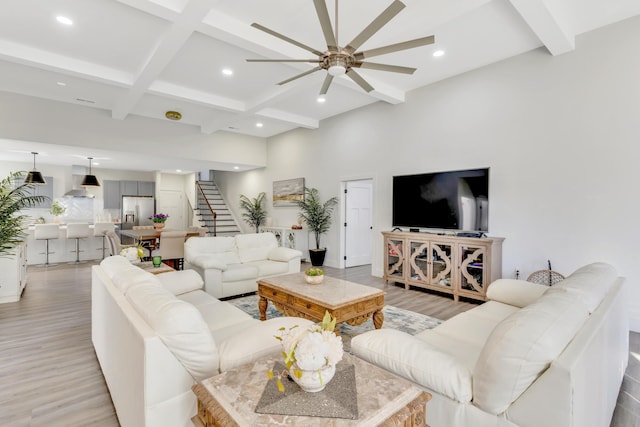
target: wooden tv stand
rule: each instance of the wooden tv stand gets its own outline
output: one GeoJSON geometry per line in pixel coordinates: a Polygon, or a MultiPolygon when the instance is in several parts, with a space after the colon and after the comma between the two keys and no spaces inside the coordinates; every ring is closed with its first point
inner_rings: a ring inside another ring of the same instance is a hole
{"type": "Polygon", "coordinates": [[[383,232],[384,240],[384,273],[383,278],[386,284],[390,282],[404,283],[406,290],[411,286],[452,294],[456,302],[460,296],[480,300],[486,300],[486,290],[490,283],[502,276],[502,243],[504,239],[500,237],[480,238],[460,237],[427,233],[409,232],[383,232]]]}

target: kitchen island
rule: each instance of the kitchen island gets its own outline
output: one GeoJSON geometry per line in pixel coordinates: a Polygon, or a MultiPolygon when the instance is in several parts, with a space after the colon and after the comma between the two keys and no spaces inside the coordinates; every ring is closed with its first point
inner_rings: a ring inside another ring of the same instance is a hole
{"type": "MultiPolygon", "coordinates": [[[[75,249],[76,239],[67,239],[66,234],[67,229],[66,224],[59,224],[59,228],[58,239],[53,239],[49,240],[49,262],[53,264],[57,263],[74,262],[76,258],[75,249]]],[[[45,240],[34,240],[34,226],[29,226],[27,231],[26,246],[26,251],[27,265],[37,265],[45,263],[45,240]]],[[[100,260],[102,257],[102,247],[103,241],[102,237],[93,236],[93,224],[90,224],[90,233],[89,237],[80,239],[80,261],[95,260],[100,260]]],[[[109,247],[107,242],[105,242],[106,251],[104,255],[109,256],[109,247]]],[[[117,230],[120,224],[114,223],[117,230]]]]}

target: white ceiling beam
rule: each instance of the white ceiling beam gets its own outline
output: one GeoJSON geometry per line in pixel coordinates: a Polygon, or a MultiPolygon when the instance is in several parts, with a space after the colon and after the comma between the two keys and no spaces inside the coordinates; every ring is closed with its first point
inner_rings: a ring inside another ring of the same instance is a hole
{"type": "Polygon", "coordinates": [[[175,21],[180,16],[180,9],[172,8],[167,5],[162,5],[155,1],[143,0],[117,0],[118,2],[139,10],[154,16],[156,16],[171,22],[175,21]]]}
{"type": "Polygon", "coordinates": [[[117,102],[112,112],[112,117],[116,119],[123,119],[128,115],[151,85],[175,56],[208,13],[217,0],[190,0],[186,5],[181,13],[172,24],[146,62],[128,93],[117,102]]]}
{"type": "Polygon", "coordinates": [[[521,16],[527,24],[553,56],[558,55],[575,50],[575,35],[570,33],[567,28],[562,25],[547,6],[543,0],[509,0],[512,5],[521,16]]]}
{"type": "MultiPolygon", "coordinates": [[[[315,83],[315,81],[303,78],[294,81],[286,85],[280,86],[276,86],[262,93],[247,103],[245,109],[240,113],[229,119],[228,118],[222,119],[216,118],[207,123],[204,123],[201,128],[201,132],[208,134],[214,133],[219,130],[225,130],[248,117],[268,107],[279,100],[289,96],[294,91],[308,86],[315,83]]],[[[290,122],[294,116],[292,114],[287,121],[300,126],[307,127],[309,123],[310,118],[304,118],[299,122],[290,122]]]]}
{"type": "Polygon", "coordinates": [[[267,118],[276,120],[303,127],[310,129],[315,129],[319,128],[319,120],[271,108],[266,108],[259,111],[255,114],[267,118]]]}
{"type": "Polygon", "coordinates": [[[53,53],[35,48],[29,46],[0,39],[0,59],[10,62],[33,67],[40,69],[83,78],[91,81],[110,84],[122,87],[127,87],[131,86],[133,79],[132,75],[123,71],[70,57],[53,53]]]}
{"type": "Polygon", "coordinates": [[[149,88],[148,92],[161,96],[185,101],[207,107],[212,107],[231,112],[243,112],[246,108],[245,103],[241,101],[205,92],[163,81],[157,80],[149,88]]]}

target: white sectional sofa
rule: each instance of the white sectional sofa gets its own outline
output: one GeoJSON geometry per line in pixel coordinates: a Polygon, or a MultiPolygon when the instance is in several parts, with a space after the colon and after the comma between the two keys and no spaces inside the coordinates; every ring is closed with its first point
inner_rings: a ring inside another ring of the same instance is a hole
{"type": "Polygon", "coordinates": [[[278,247],[277,240],[273,233],[252,233],[250,234],[240,234],[233,237],[191,237],[185,242],[184,253],[185,269],[192,269],[199,273],[204,281],[204,290],[215,297],[220,298],[244,294],[257,291],[257,280],[266,277],[299,272],[302,252],[290,248],[278,247]]]}
{"type": "Polygon", "coordinates": [[[603,263],[594,263],[581,268],[564,280],[551,288],[522,281],[500,279],[492,284],[487,291],[488,302],[452,318],[435,328],[413,336],[392,329],[382,329],[364,333],[352,339],[351,347],[354,354],[401,376],[430,391],[434,398],[427,404],[427,422],[434,427],[460,426],[471,427],[529,426],[534,427],[602,427],[610,424],[628,359],[628,323],[622,277],[618,277],[613,267],[603,263]]]}
{"type": "Polygon", "coordinates": [[[121,425],[125,427],[173,427],[192,426],[191,419],[196,413],[196,399],[190,387],[196,382],[267,355],[278,355],[281,351],[280,343],[274,337],[282,327],[305,326],[313,323],[304,319],[284,317],[260,322],[232,305],[218,300],[202,290],[203,280],[193,271],[179,271],[155,276],[134,266],[122,256],[113,256],[92,267],[92,341],[121,425]]]}

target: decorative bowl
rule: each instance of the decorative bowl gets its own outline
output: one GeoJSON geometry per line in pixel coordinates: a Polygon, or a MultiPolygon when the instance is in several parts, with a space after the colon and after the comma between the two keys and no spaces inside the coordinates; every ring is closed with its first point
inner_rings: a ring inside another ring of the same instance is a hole
{"type": "Polygon", "coordinates": [[[304,277],[307,284],[315,285],[323,283],[324,275],[322,275],[310,276],[305,274],[304,277]]]}

